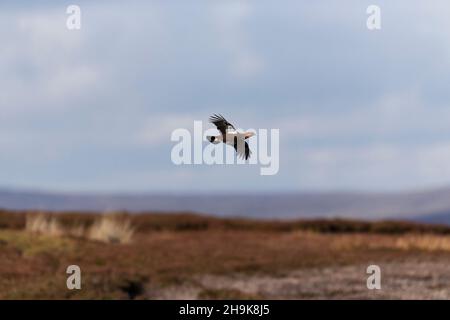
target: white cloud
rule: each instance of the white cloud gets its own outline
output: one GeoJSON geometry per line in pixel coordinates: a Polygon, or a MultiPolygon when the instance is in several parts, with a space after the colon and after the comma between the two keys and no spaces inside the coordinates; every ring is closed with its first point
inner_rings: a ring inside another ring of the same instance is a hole
{"type": "Polygon", "coordinates": [[[228,1],[226,2],[218,3],[213,6],[212,14],[212,22],[217,32],[219,40],[221,45],[228,53],[230,57],[230,67],[231,73],[237,77],[243,77],[243,78],[255,76],[264,71],[266,65],[266,61],[262,57],[256,50],[251,47],[251,38],[248,34],[248,30],[246,30],[245,23],[252,15],[252,8],[248,2],[236,1],[228,1]]]}
{"type": "Polygon", "coordinates": [[[306,189],[396,190],[436,186],[450,182],[450,127],[447,122],[450,117],[450,107],[444,106],[429,107],[416,90],[385,95],[370,106],[324,113],[320,110],[299,113],[294,117],[273,119],[273,125],[279,127],[281,139],[286,145],[282,167],[294,162],[298,164],[296,168],[299,188],[306,189]],[[292,140],[298,141],[298,147],[292,150],[292,140]]]}
{"type": "Polygon", "coordinates": [[[5,49],[0,54],[0,65],[4,71],[0,75],[0,84],[2,88],[0,92],[0,113],[3,117],[12,114],[56,108],[67,108],[74,105],[67,102],[76,97],[87,95],[94,84],[99,82],[99,73],[97,69],[79,56],[83,45],[83,39],[80,33],[68,31],[65,26],[65,15],[63,10],[58,11],[53,9],[26,12],[4,12],[0,15],[1,25],[2,45],[5,49]]]}
{"type": "Polygon", "coordinates": [[[450,106],[439,106],[429,107],[417,91],[410,91],[384,95],[370,105],[331,111],[324,113],[320,109],[307,112],[299,112],[294,117],[273,119],[273,124],[279,127],[284,135],[305,140],[322,138],[327,139],[335,143],[337,138],[342,138],[341,142],[345,143],[346,139],[358,137],[368,139],[378,138],[383,139],[395,138],[403,135],[414,134],[418,139],[421,135],[442,133],[450,134],[450,127],[447,120],[450,116],[450,106]]]}
{"type": "Polygon", "coordinates": [[[297,170],[298,186],[304,189],[323,189],[378,190],[399,190],[432,187],[445,184],[450,180],[450,142],[446,143],[438,143],[416,147],[409,147],[385,144],[381,144],[369,146],[353,147],[315,148],[307,151],[302,154],[297,154],[299,166],[297,170]]]}
{"type": "Polygon", "coordinates": [[[166,144],[166,145],[171,143],[170,137],[173,131],[179,128],[184,128],[190,130],[193,128],[193,123],[196,119],[191,115],[169,114],[159,114],[148,118],[142,128],[137,133],[134,140],[139,144],[150,146],[156,146],[166,144]]]}

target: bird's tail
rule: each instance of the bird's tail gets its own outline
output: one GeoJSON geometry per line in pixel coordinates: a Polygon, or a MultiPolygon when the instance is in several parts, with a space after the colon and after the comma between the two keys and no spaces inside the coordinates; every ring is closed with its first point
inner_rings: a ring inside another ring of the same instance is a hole
{"type": "Polygon", "coordinates": [[[220,143],[219,142],[219,140],[218,142],[215,136],[207,136],[206,139],[210,142],[214,144],[220,143]]]}

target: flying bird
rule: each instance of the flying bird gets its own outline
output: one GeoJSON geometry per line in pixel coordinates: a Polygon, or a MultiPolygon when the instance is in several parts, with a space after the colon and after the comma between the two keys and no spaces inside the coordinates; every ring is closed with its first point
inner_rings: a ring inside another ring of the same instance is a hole
{"type": "Polygon", "coordinates": [[[241,133],[237,131],[233,125],[229,122],[221,115],[215,114],[209,118],[210,122],[214,124],[220,132],[222,134],[215,136],[207,136],[207,140],[213,144],[217,144],[221,142],[234,147],[236,151],[238,156],[246,160],[250,157],[251,153],[249,146],[246,140],[256,134],[253,132],[247,132],[241,133]]]}

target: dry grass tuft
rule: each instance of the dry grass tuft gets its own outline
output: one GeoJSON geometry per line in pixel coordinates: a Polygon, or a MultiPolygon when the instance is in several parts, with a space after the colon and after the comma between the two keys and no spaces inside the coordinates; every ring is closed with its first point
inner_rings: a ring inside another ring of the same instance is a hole
{"type": "Polygon", "coordinates": [[[56,217],[51,216],[43,214],[34,214],[32,215],[27,215],[26,220],[26,224],[25,229],[30,232],[34,233],[47,235],[52,236],[61,236],[65,234],[65,231],[61,224],[57,221],[56,217]]]}
{"type": "Polygon", "coordinates": [[[450,236],[422,235],[415,235],[413,236],[408,236],[402,237],[397,239],[395,246],[400,249],[406,250],[417,249],[427,251],[450,251],[450,236]]]}
{"type": "Polygon", "coordinates": [[[130,243],[136,230],[133,228],[129,219],[117,215],[111,214],[104,214],[101,218],[94,223],[91,227],[88,234],[89,239],[97,240],[108,243],[130,243]]]}
{"type": "Polygon", "coordinates": [[[65,236],[88,239],[110,243],[130,243],[136,230],[132,227],[131,220],[127,217],[122,216],[115,214],[105,214],[98,218],[89,226],[82,224],[68,225],[61,222],[57,216],[40,213],[35,214],[30,214],[26,216],[25,230],[29,232],[49,236],[53,236],[58,237],[65,236]]]}

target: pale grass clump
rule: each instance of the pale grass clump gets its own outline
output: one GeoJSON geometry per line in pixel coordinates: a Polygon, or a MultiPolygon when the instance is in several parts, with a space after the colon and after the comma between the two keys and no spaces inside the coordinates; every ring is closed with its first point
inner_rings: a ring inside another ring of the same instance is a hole
{"type": "Polygon", "coordinates": [[[450,251],[450,235],[417,234],[391,235],[366,235],[357,234],[353,235],[339,235],[333,240],[332,247],[339,250],[364,249],[388,249],[411,250],[434,251],[450,251]]]}
{"type": "Polygon", "coordinates": [[[396,248],[407,250],[416,249],[430,251],[450,251],[450,236],[438,235],[416,235],[414,236],[409,236],[398,238],[395,244],[396,248]]]}
{"type": "Polygon", "coordinates": [[[39,213],[37,214],[31,214],[26,216],[26,231],[42,235],[60,237],[65,236],[77,238],[94,240],[109,243],[130,243],[136,229],[133,228],[129,219],[125,217],[113,214],[105,214],[95,221],[90,227],[80,224],[72,226],[65,226],[61,224],[56,216],[39,213]]]}
{"type": "Polygon", "coordinates": [[[70,228],[66,229],[66,234],[73,237],[78,238],[86,238],[87,230],[87,228],[83,225],[77,225],[70,228]]]}
{"type": "Polygon", "coordinates": [[[26,215],[26,230],[30,232],[35,233],[52,236],[61,236],[65,234],[65,231],[62,225],[57,221],[56,217],[54,217],[42,214],[35,214],[31,215],[26,215]]]}
{"type": "Polygon", "coordinates": [[[112,214],[105,214],[91,226],[88,235],[89,239],[110,243],[130,243],[136,230],[131,226],[131,221],[112,214]]]}

